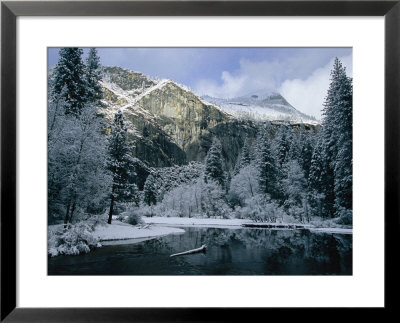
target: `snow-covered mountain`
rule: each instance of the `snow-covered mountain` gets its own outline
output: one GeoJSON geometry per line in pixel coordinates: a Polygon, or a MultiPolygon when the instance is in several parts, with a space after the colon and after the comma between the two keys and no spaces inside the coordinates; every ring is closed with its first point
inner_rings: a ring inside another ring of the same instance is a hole
{"type": "Polygon", "coordinates": [[[135,142],[135,150],[134,155],[150,166],[159,167],[184,164],[191,161],[203,161],[214,137],[218,138],[222,145],[224,158],[228,167],[233,167],[246,137],[253,140],[256,136],[260,121],[271,120],[273,124],[283,124],[293,127],[297,127],[301,124],[305,124],[306,129],[310,130],[316,122],[295,109],[279,93],[253,94],[230,100],[218,99],[207,97],[201,98],[188,88],[171,80],[159,80],[151,78],[145,74],[131,71],[117,67],[104,67],[102,71],[103,102],[102,113],[109,122],[113,119],[114,115],[118,110],[122,110],[129,126],[129,138],[135,142]]]}
{"type": "Polygon", "coordinates": [[[296,109],[279,93],[272,91],[263,91],[261,90],[244,96],[228,99],[224,99],[207,96],[202,97],[204,100],[220,107],[220,108],[238,118],[243,119],[259,121],[286,121],[298,123],[318,124],[318,122],[312,117],[306,115],[296,109]]]}

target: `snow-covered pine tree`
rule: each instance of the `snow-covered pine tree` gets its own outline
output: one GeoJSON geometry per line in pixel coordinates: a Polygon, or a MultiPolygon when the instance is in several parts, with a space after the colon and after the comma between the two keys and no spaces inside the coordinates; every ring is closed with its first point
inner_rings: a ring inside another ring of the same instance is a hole
{"type": "Polygon", "coordinates": [[[271,149],[276,165],[276,188],[275,199],[278,199],[280,203],[284,203],[284,197],[283,193],[284,189],[282,186],[282,181],[287,175],[287,162],[295,157],[296,151],[297,149],[295,141],[295,137],[293,133],[291,128],[285,125],[280,125],[276,131],[274,135],[273,140],[271,140],[271,149]]]}
{"type": "Polygon", "coordinates": [[[86,90],[87,101],[97,106],[101,106],[102,92],[102,88],[100,84],[101,78],[101,72],[100,59],[97,53],[96,48],[90,48],[86,62],[86,74],[87,92],[86,90]]]}
{"type": "Polygon", "coordinates": [[[343,224],[352,224],[352,148],[351,143],[345,143],[339,150],[336,161],[335,168],[335,180],[334,184],[335,194],[335,216],[340,218],[343,224]]]}
{"type": "MultiPolygon", "coordinates": [[[[351,141],[352,133],[352,80],[346,74],[346,70],[343,66],[338,58],[336,58],[331,73],[331,81],[326,98],[325,99],[323,113],[323,120],[324,138],[329,149],[329,153],[333,156],[336,156],[341,144],[340,140],[351,141]]],[[[333,161],[336,158],[332,158],[333,161]]]]}
{"type": "Polygon", "coordinates": [[[86,93],[85,68],[81,57],[83,53],[82,49],[78,48],[61,48],[59,52],[60,58],[55,68],[53,78],[54,79],[53,88],[54,93],[59,94],[61,93],[64,87],[66,87],[64,94],[64,99],[66,103],[65,108],[65,113],[77,116],[80,114],[83,107],[87,100],[86,93]]]}
{"type": "Polygon", "coordinates": [[[224,187],[225,178],[224,174],[222,156],[222,147],[220,141],[216,138],[214,138],[211,147],[208,152],[205,161],[205,168],[204,179],[206,183],[211,180],[216,182],[222,187],[224,187]]]}
{"type": "Polygon", "coordinates": [[[249,138],[247,137],[246,137],[241,151],[237,159],[234,170],[233,171],[233,175],[237,175],[242,168],[250,164],[251,160],[250,151],[251,142],[249,138]]]}
{"type": "Polygon", "coordinates": [[[154,178],[153,174],[149,174],[144,185],[144,202],[148,205],[156,204],[157,200],[157,187],[155,177],[154,178]]]}
{"type": "Polygon", "coordinates": [[[272,151],[270,140],[268,133],[262,128],[257,138],[256,155],[256,165],[259,172],[259,176],[258,180],[260,193],[265,194],[269,194],[273,198],[278,198],[280,195],[278,184],[278,173],[277,164],[274,155],[272,151]]]}
{"type": "Polygon", "coordinates": [[[299,162],[304,171],[305,178],[308,180],[310,169],[312,156],[313,152],[313,148],[315,144],[315,135],[306,133],[304,130],[301,130],[300,135],[299,141],[302,143],[300,153],[299,162]]]}
{"type": "Polygon", "coordinates": [[[134,147],[127,139],[127,131],[128,129],[125,123],[124,116],[121,110],[118,110],[114,117],[111,127],[111,133],[109,137],[108,150],[109,159],[108,164],[108,168],[111,172],[112,178],[111,199],[110,203],[108,223],[111,224],[115,201],[128,202],[137,201],[137,187],[133,180],[134,173],[132,169],[133,158],[131,157],[130,153],[134,147]]]}
{"type": "Polygon", "coordinates": [[[343,222],[346,222],[346,224],[350,224],[352,221],[352,141],[348,141],[343,144],[339,149],[335,165],[335,179],[334,183],[335,197],[335,216],[342,218],[343,222]]]}
{"type": "Polygon", "coordinates": [[[274,148],[278,165],[280,167],[285,163],[288,161],[288,156],[290,149],[292,136],[291,129],[289,129],[285,126],[280,126],[275,136],[274,141],[274,148]]]}
{"type": "Polygon", "coordinates": [[[332,195],[333,189],[330,172],[330,167],[326,155],[327,153],[323,133],[318,134],[318,135],[311,159],[308,182],[309,184],[309,202],[312,208],[313,215],[327,217],[332,217],[333,201],[332,195]]]}
{"type": "Polygon", "coordinates": [[[352,207],[352,82],[351,78],[347,77],[345,68],[337,57],[331,72],[331,81],[326,99],[324,105],[323,116],[324,114],[323,127],[325,144],[327,148],[328,170],[328,174],[330,182],[328,188],[332,187],[332,192],[327,192],[334,196],[334,207],[332,210],[332,215],[339,216],[343,214],[348,215],[352,207]]]}
{"type": "Polygon", "coordinates": [[[301,124],[299,129],[298,130],[290,129],[291,136],[289,136],[289,143],[290,147],[286,158],[286,162],[288,162],[294,160],[299,161],[299,165],[302,157],[302,150],[307,136],[305,133],[303,124],[301,124]]]}

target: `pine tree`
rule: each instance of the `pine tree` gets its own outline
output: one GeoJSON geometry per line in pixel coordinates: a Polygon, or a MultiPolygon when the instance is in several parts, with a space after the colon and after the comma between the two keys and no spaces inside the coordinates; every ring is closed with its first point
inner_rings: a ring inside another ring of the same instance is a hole
{"type": "Polygon", "coordinates": [[[291,131],[282,125],[278,130],[278,131],[275,137],[274,144],[274,148],[277,160],[278,166],[281,166],[280,167],[288,161],[288,155],[290,150],[291,142],[291,131]]]}
{"type": "Polygon", "coordinates": [[[90,48],[86,62],[86,75],[87,91],[86,89],[87,102],[91,103],[97,106],[101,106],[102,92],[102,88],[100,84],[101,78],[101,73],[100,58],[98,57],[96,48],[90,48]]]}
{"type": "Polygon", "coordinates": [[[331,82],[328,90],[328,94],[324,104],[324,117],[323,121],[324,133],[324,138],[327,149],[328,170],[327,171],[329,181],[328,185],[328,189],[332,188],[332,192],[327,192],[333,196],[333,203],[332,214],[339,217],[342,213],[349,214],[346,210],[350,210],[352,206],[352,80],[346,74],[346,69],[342,65],[340,61],[336,57],[331,75],[331,82]]]}
{"type": "Polygon", "coordinates": [[[81,58],[83,52],[82,49],[76,48],[61,48],[59,52],[60,58],[54,70],[54,82],[53,89],[54,93],[58,94],[62,93],[64,86],[66,89],[64,92],[64,99],[66,103],[65,108],[65,113],[77,116],[81,113],[83,107],[87,100],[86,93],[86,83],[84,73],[85,67],[81,58]]]}
{"type": "Polygon", "coordinates": [[[114,116],[114,120],[111,126],[111,131],[108,148],[109,158],[108,167],[111,172],[113,180],[112,179],[111,199],[109,213],[108,223],[111,224],[113,212],[114,204],[117,201],[125,202],[136,201],[137,199],[137,188],[133,181],[134,172],[132,172],[132,167],[133,159],[130,154],[130,151],[135,147],[127,141],[127,131],[128,129],[125,123],[124,116],[120,109],[114,116]]]}
{"type": "Polygon", "coordinates": [[[259,187],[260,193],[265,194],[270,194],[272,198],[278,198],[280,195],[278,185],[278,172],[275,158],[273,154],[269,137],[265,130],[262,130],[257,139],[256,162],[257,168],[259,172],[259,187]]]}
{"type": "Polygon", "coordinates": [[[307,134],[303,130],[300,134],[300,138],[299,140],[302,144],[300,153],[299,162],[304,171],[305,178],[308,180],[309,176],[310,169],[313,151],[314,141],[314,135],[307,134]]]}
{"type": "Polygon", "coordinates": [[[333,215],[333,207],[334,199],[333,190],[332,171],[327,156],[327,149],[324,138],[324,133],[319,133],[313,152],[310,166],[308,182],[309,184],[309,201],[315,216],[332,217],[333,215]]]}
{"type": "MultiPolygon", "coordinates": [[[[335,172],[334,186],[335,196],[335,215],[338,217],[343,217],[347,216],[351,214],[352,206],[352,141],[346,141],[339,149],[336,159],[334,172],[335,172]]],[[[351,221],[351,219],[347,219],[346,221],[351,221]]]]}
{"type": "Polygon", "coordinates": [[[237,159],[233,173],[233,175],[237,175],[241,169],[245,167],[250,164],[251,161],[250,150],[251,143],[249,138],[247,136],[246,138],[241,151],[237,159]]]}
{"type": "Polygon", "coordinates": [[[211,180],[217,182],[222,188],[224,185],[225,179],[223,167],[222,156],[222,147],[220,141],[216,138],[214,138],[212,144],[212,145],[207,154],[205,162],[205,172],[204,179],[206,183],[211,180]]]}
{"type": "Polygon", "coordinates": [[[342,143],[341,141],[348,141],[352,139],[352,80],[346,74],[346,69],[342,65],[338,58],[336,58],[331,73],[331,82],[329,87],[327,96],[325,100],[323,112],[323,125],[325,134],[325,138],[331,154],[335,157],[342,143]]]}
{"type": "Polygon", "coordinates": [[[146,180],[144,187],[144,202],[148,205],[156,204],[157,198],[156,180],[152,174],[149,174],[146,180]]]}

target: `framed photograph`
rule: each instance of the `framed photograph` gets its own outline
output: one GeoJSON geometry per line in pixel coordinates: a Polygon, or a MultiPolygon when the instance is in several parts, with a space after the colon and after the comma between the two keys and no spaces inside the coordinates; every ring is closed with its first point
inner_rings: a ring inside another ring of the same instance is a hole
{"type": "Polygon", "coordinates": [[[398,229],[398,163],[399,5],[397,1],[282,1],[216,1],[36,2],[2,1],[1,126],[2,137],[1,258],[1,319],[8,321],[111,321],[202,321],[234,321],[239,308],[248,315],[273,308],[393,308],[390,292],[396,285],[390,258],[398,229]]]}

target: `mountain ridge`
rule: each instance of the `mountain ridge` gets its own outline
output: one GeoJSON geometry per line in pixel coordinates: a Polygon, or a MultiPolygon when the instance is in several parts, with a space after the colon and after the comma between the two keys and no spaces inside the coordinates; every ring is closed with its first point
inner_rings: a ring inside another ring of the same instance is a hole
{"type": "Polygon", "coordinates": [[[208,96],[203,96],[202,98],[207,101],[221,107],[220,108],[238,118],[245,119],[250,119],[256,121],[271,121],[284,120],[290,122],[295,122],[309,124],[318,124],[319,122],[314,118],[303,113],[294,107],[279,93],[275,91],[270,91],[272,92],[261,94],[255,94],[258,92],[253,92],[247,95],[227,99],[208,96]]]}

